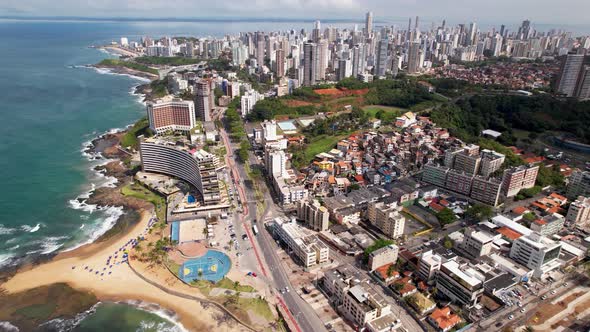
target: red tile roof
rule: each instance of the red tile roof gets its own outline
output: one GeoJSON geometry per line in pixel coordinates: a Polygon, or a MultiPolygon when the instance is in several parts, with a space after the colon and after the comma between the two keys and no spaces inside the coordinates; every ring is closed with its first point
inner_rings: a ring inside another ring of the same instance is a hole
{"type": "Polygon", "coordinates": [[[502,235],[510,240],[514,241],[515,240],[522,236],[523,235],[505,226],[501,227],[502,228],[497,229],[498,233],[502,234],[502,235]]]}
{"type": "Polygon", "coordinates": [[[512,212],[516,214],[521,215],[529,211],[526,207],[522,206],[519,206],[512,209],[512,212]]]}
{"type": "Polygon", "coordinates": [[[441,309],[437,308],[429,317],[437,324],[440,329],[445,330],[449,329],[453,327],[461,322],[461,318],[456,314],[452,313],[449,307],[445,307],[441,309]]]}
{"type": "Polygon", "coordinates": [[[391,276],[389,276],[388,271],[389,271],[389,267],[393,265],[393,263],[389,263],[377,268],[374,272],[380,276],[382,280],[386,280],[390,278],[395,278],[393,279],[399,278],[400,275],[398,271],[393,270],[391,276]]]}

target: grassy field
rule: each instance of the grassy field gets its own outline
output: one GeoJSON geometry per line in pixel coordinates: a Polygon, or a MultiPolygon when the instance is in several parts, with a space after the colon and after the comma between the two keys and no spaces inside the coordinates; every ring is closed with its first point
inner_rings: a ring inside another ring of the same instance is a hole
{"type": "Polygon", "coordinates": [[[335,148],[337,142],[342,139],[349,135],[331,136],[322,136],[313,139],[315,140],[307,145],[304,152],[304,156],[305,160],[309,162],[313,159],[316,154],[323,152],[327,152],[333,148],[335,148]]]}
{"type": "Polygon", "coordinates": [[[129,196],[133,197],[150,202],[154,205],[159,222],[165,222],[166,218],[166,202],[165,198],[136,183],[132,184],[129,184],[121,188],[121,193],[125,196],[129,196]]]}
{"type": "Polygon", "coordinates": [[[389,106],[377,105],[367,105],[362,108],[365,112],[365,113],[371,117],[375,117],[377,113],[381,110],[382,110],[387,113],[393,113],[397,115],[395,116],[398,116],[408,111],[407,109],[389,106]]]}
{"type": "Polygon", "coordinates": [[[214,285],[214,287],[223,288],[232,290],[240,292],[254,292],[255,290],[252,286],[246,285],[239,285],[238,283],[237,288],[235,282],[228,278],[224,278],[214,285]]]}
{"type": "Polygon", "coordinates": [[[138,142],[137,136],[143,134],[147,131],[149,127],[149,122],[146,116],[135,123],[121,139],[121,146],[125,148],[128,147],[132,147],[137,148],[138,142]]]}

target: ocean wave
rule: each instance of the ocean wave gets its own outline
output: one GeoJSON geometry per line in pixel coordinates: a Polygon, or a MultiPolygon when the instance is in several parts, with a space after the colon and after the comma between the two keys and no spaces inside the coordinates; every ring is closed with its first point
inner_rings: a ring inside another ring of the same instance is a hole
{"type": "Polygon", "coordinates": [[[0,267],[2,267],[9,264],[16,256],[12,254],[0,254],[0,267]]]}
{"type": "Polygon", "coordinates": [[[41,224],[39,223],[38,223],[34,226],[26,225],[22,225],[20,229],[26,232],[32,233],[36,232],[41,228],[41,224]]]}
{"type": "MultiPolygon", "coordinates": [[[[97,207],[96,210],[104,213],[104,219],[97,223],[96,228],[87,228],[91,230],[85,232],[88,239],[84,241],[63,250],[64,252],[73,250],[82,246],[93,242],[97,239],[104,234],[115,225],[117,221],[124,213],[124,208],[119,206],[108,206],[104,207],[97,207]]],[[[87,229],[85,226],[84,229],[87,229]]]]}
{"type": "Polygon", "coordinates": [[[140,85],[135,85],[137,86],[134,86],[130,89],[129,94],[134,97],[136,97],[136,101],[140,104],[145,106],[146,104],[145,97],[146,99],[146,94],[136,93],[137,89],[139,86],[140,85]]]}
{"type": "Polygon", "coordinates": [[[8,235],[12,234],[18,230],[14,228],[11,228],[7,227],[2,224],[0,224],[0,235],[8,235]]]}
{"type": "Polygon", "coordinates": [[[7,250],[11,251],[9,250],[15,250],[19,248],[21,246],[17,244],[18,245],[16,245],[12,247],[7,249],[7,250]]]}
{"type": "Polygon", "coordinates": [[[10,323],[11,322],[5,321],[0,321],[0,329],[1,331],[12,332],[17,332],[20,330],[15,326],[10,323]]]}
{"type": "Polygon", "coordinates": [[[100,74],[107,75],[126,76],[136,80],[141,81],[146,83],[150,83],[151,81],[152,80],[146,78],[129,74],[123,73],[119,73],[115,72],[111,69],[107,68],[103,68],[91,67],[91,68],[95,69],[96,72],[100,74]]]}
{"type": "Polygon", "coordinates": [[[58,318],[48,321],[40,326],[46,329],[53,331],[72,331],[76,327],[85,319],[96,312],[97,307],[102,303],[98,302],[86,311],[79,313],[73,318],[69,319],[58,318]]]}
{"type": "MultiPolygon", "coordinates": [[[[161,307],[157,304],[140,301],[123,301],[118,303],[120,303],[133,306],[139,309],[156,315],[165,320],[170,322],[174,324],[174,326],[166,329],[163,325],[154,325],[154,327],[161,327],[155,330],[160,331],[189,332],[179,321],[179,317],[173,312],[165,309],[161,307]]],[[[148,322],[141,322],[146,324],[142,325],[138,331],[150,330],[148,322]]]]}

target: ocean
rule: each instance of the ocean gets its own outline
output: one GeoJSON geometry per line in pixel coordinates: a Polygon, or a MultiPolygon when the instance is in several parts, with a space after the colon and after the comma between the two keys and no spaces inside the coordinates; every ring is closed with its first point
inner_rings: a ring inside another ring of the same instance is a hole
{"type": "MultiPolygon", "coordinates": [[[[81,202],[96,187],[113,185],[113,181],[91,170],[105,160],[94,160],[83,152],[86,145],[100,134],[122,128],[138,120],[145,112],[139,97],[132,94],[134,87],[146,81],[136,78],[83,67],[113,56],[87,46],[107,43],[123,36],[136,41],[142,36],[222,36],[229,33],[263,30],[311,29],[311,22],[144,22],[73,22],[0,20],[0,44],[4,46],[0,56],[0,133],[0,185],[0,268],[37,255],[72,249],[92,241],[108,230],[123,212],[119,207],[98,208],[81,202]]],[[[147,331],[179,328],[153,310],[121,304],[99,304],[78,325],[77,331],[106,330],[110,328],[119,331],[147,331]]],[[[338,22],[331,26],[352,28],[355,23],[338,22]]]]}

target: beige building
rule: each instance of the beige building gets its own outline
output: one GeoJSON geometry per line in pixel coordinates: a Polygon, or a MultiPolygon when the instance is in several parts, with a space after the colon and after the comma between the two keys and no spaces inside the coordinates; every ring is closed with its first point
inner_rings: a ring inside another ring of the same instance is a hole
{"type": "Polygon", "coordinates": [[[568,212],[566,216],[566,223],[572,225],[574,224],[580,226],[587,224],[590,220],[590,199],[583,196],[579,196],[575,201],[571,203],[568,212]]]}
{"type": "Polygon", "coordinates": [[[379,293],[367,284],[360,284],[351,288],[344,294],[343,303],[340,307],[340,311],[356,325],[359,327],[363,327],[368,323],[383,316],[385,316],[391,313],[390,305],[385,300],[379,293]]]}
{"type": "Polygon", "coordinates": [[[315,265],[327,263],[329,260],[329,248],[315,235],[311,235],[307,233],[295,223],[291,222],[282,222],[278,220],[275,226],[275,233],[293,252],[303,266],[310,267],[315,265]]]}
{"type": "Polygon", "coordinates": [[[539,169],[539,166],[527,165],[521,165],[523,166],[515,167],[511,168],[504,171],[502,182],[502,190],[503,194],[507,197],[511,197],[516,195],[521,189],[525,189],[532,188],[535,184],[535,183],[539,169]]]}
{"type": "Polygon", "coordinates": [[[368,264],[370,271],[373,271],[379,267],[391,263],[395,264],[397,260],[399,251],[399,246],[392,244],[385,247],[376,250],[369,255],[369,259],[368,264]]]}
{"type": "Polygon", "coordinates": [[[405,222],[405,217],[400,212],[403,208],[396,203],[386,204],[382,202],[373,202],[368,205],[367,214],[370,223],[378,228],[386,235],[391,238],[395,238],[400,237],[403,233],[405,222]]]}
{"type": "Polygon", "coordinates": [[[329,213],[326,207],[321,206],[318,200],[309,201],[311,200],[301,200],[297,202],[297,215],[298,219],[305,221],[312,229],[319,231],[324,231],[328,229],[329,223],[329,213]]]}

